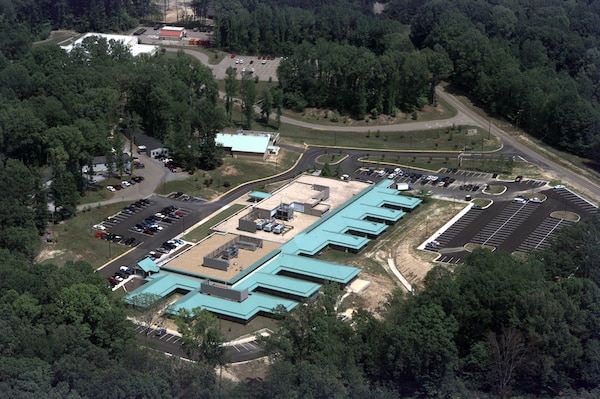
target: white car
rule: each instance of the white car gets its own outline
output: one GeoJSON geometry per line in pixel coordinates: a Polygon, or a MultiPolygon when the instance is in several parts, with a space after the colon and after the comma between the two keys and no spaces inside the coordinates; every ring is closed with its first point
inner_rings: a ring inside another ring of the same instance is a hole
{"type": "Polygon", "coordinates": [[[242,59],[240,59],[239,62],[240,64],[244,64],[244,60],[242,59]]]}
{"type": "Polygon", "coordinates": [[[97,225],[93,225],[93,228],[97,230],[104,231],[106,230],[106,227],[104,225],[100,224],[95,224],[97,225]]]}
{"type": "Polygon", "coordinates": [[[540,203],[544,202],[539,198],[535,197],[533,198],[532,199],[531,197],[530,202],[535,203],[540,203]]]}
{"type": "Polygon", "coordinates": [[[121,184],[123,187],[128,187],[132,185],[127,181],[122,181],[121,184]]]}
{"type": "Polygon", "coordinates": [[[261,62],[262,65],[265,65],[266,64],[266,60],[263,59],[261,62]]]}
{"type": "Polygon", "coordinates": [[[526,204],[528,201],[527,200],[523,198],[518,197],[513,199],[513,203],[524,204],[526,204]]]}
{"type": "Polygon", "coordinates": [[[114,187],[109,185],[109,186],[106,187],[107,190],[111,192],[115,192],[116,190],[114,187]]]}
{"type": "Polygon", "coordinates": [[[556,190],[561,189],[565,189],[565,186],[563,185],[555,185],[553,188],[556,190]]]}
{"type": "Polygon", "coordinates": [[[239,64],[240,62],[239,58],[238,60],[237,58],[235,61],[236,64],[239,64]]]}
{"type": "Polygon", "coordinates": [[[244,68],[246,67],[242,68],[242,72],[246,72],[246,68],[244,68]]]}

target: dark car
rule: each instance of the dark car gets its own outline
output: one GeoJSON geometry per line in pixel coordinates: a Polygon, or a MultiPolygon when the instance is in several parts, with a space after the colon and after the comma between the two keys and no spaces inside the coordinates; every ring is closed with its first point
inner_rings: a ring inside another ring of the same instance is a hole
{"type": "Polygon", "coordinates": [[[127,273],[123,271],[118,270],[120,271],[115,272],[115,275],[122,277],[124,279],[130,278],[128,277],[131,276],[127,273]]]}
{"type": "Polygon", "coordinates": [[[171,250],[176,248],[177,246],[168,242],[163,242],[162,245],[162,247],[166,248],[171,250]]]}
{"type": "Polygon", "coordinates": [[[155,330],[155,336],[162,336],[166,334],[167,333],[166,329],[162,328],[155,330]]]}
{"type": "Polygon", "coordinates": [[[114,286],[118,285],[120,282],[116,279],[113,277],[108,277],[107,279],[110,284],[114,286]]]}

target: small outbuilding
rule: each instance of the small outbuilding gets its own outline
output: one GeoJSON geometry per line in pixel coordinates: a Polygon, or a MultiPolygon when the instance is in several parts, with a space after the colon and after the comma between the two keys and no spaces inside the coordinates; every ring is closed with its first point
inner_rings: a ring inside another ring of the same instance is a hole
{"type": "Polygon", "coordinates": [[[260,159],[264,160],[267,158],[269,146],[272,142],[272,136],[268,133],[264,133],[243,131],[239,131],[233,134],[219,133],[216,134],[215,140],[217,144],[222,146],[225,152],[229,155],[235,158],[239,158],[260,159]]]}
{"type": "Polygon", "coordinates": [[[159,39],[170,40],[180,40],[187,36],[186,30],[182,27],[169,26],[165,26],[160,29],[159,34],[159,39]]]}
{"type": "Polygon", "coordinates": [[[145,134],[136,134],[134,137],[134,143],[138,149],[138,153],[142,154],[146,154],[153,158],[163,157],[167,157],[169,154],[169,150],[163,143],[156,139],[145,134]]]}
{"type": "MultiPolygon", "coordinates": [[[[105,174],[110,168],[113,172],[117,172],[116,159],[116,154],[112,160],[112,166],[108,163],[106,156],[97,156],[93,158],[90,165],[84,165],[82,168],[82,174],[90,174],[90,166],[92,173],[96,173],[105,174]]],[[[128,153],[122,153],[123,166],[125,170],[129,170],[131,157],[128,153]]]]}

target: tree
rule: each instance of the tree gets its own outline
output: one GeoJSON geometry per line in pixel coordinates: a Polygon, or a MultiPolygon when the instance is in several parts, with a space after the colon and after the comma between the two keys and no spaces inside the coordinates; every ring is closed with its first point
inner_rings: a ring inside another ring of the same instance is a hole
{"type": "Polygon", "coordinates": [[[274,89],[273,92],[273,103],[276,108],[276,112],[277,128],[279,128],[281,123],[282,110],[283,106],[283,94],[282,90],[278,89],[274,89]]]}
{"type": "Polygon", "coordinates": [[[213,366],[217,365],[222,366],[228,362],[228,353],[226,349],[223,345],[223,338],[219,330],[216,317],[209,312],[200,308],[195,308],[191,310],[180,308],[175,316],[175,322],[179,331],[182,335],[181,344],[189,357],[193,359],[199,359],[213,366]]]}
{"type": "Polygon", "coordinates": [[[254,105],[256,101],[256,87],[251,75],[247,73],[242,74],[241,89],[240,89],[242,101],[242,109],[244,117],[244,124],[247,129],[251,129],[254,113],[254,105]]]}
{"type": "Polygon", "coordinates": [[[159,295],[150,293],[139,293],[131,298],[130,301],[131,305],[135,307],[136,311],[135,317],[136,321],[146,328],[147,332],[151,331],[158,323],[161,318],[161,313],[167,305],[167,300],[159,295]]]}
{"type": "Polygon", "coordinates": [[[269,122],[269,117],[271,113],[272,109],[272,105],[273,99],[270,89],[264,89],[260,100],[261,104],[261,115],[262,115],[264,119],[266,124],[270,123],[269,122]]]}
{"type": "Polygon", "coordinates": [[[227,114],[231,120],[232,117],[233,107],[233,99],[236,94],[238,89],[239,83],[237,79],[237,71],[232,68],[233,67],[228,67],[226,71],[225,83],[226,101],[226,108],[227,114]]]}
{"type": "Polygon", "coordinates": [[[485,338],[491,350],[493,357],[493,367],[492,371],[496,381],[498,394],[503,398],[507,397],[510,393],[510,384],[515,374],[526,360],[527,348],[523,335],[515,327],[504,328],[500,337],[494,332],[489,332],[485,338]]]}

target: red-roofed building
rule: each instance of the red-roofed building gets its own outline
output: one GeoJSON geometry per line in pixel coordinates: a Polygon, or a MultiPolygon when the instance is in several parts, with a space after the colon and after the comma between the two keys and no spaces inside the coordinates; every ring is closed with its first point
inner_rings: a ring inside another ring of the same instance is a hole
{"type": "Polygon", "coordinates": [[[186,33],[185,28],[181,27],[167,26],[165,26],[160,29],[159,34],[160,39],[171,39],[169,40],[177,39],[177,40],[181,39],[186,36],[186,33]]]}

